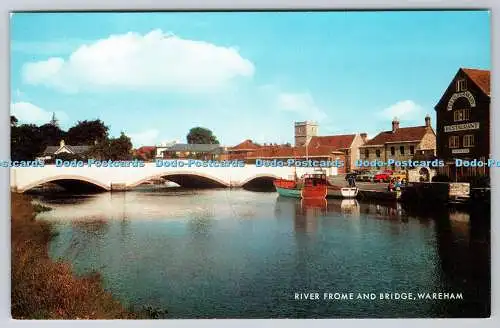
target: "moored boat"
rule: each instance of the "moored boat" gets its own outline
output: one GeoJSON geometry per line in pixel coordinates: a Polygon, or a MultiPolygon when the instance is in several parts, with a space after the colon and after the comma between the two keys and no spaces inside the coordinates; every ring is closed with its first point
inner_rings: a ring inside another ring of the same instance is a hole
{"type": "Polygon", "coordinates": [[[301,190],[299,189],[288,189],[284,188],[276,187],[276,190],[280,196],[288,197],[301,198],[301,190]]]}
{"type": "Polygon", "coordinates": [[[328,184],[326,174],[322,173],[314,173],[310,174],[305,174],[303,178],[304,182],[301,192],[301,197],[305,199],[314,198],[325,199],[327,195],[328,191],[328,184]]]}
{"type": "Polygon", "coordinates": [[[276,179],[273,183],[276,189],[276,190],[280,196],[288,197],[301,198],[301,190],[298,186],[297,182],[294,180],[280,179],[276,179]]]}
{"type": "Polygon", "coordinates": [[[328,197],[339,198],[356,198],[358,194],[359,189],[356,187],[339,187],[329,186],[328,189],[328,197]]]}

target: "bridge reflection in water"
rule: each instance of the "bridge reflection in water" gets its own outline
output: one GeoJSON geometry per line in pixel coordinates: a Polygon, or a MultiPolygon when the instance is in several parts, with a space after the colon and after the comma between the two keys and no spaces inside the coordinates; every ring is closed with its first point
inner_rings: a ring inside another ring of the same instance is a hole
{"type": "Polygon", "coordinates": [[[90,195],[37,195],[37,201],[54,209],[49,212],[39,213],[38,219],[53,221],[59,234],[51,241],[50,250],[52,258],[72,261],[77,272],[100,271],[109,290],[119,299],[134,305],[148,303],[168,309],[172,317],[181,318],[246,318],[291,317],[307,318],[348,317],[445,317],[486,316],[489,312],[490,281],[489,216],[487,209],[465,211],[446,208],[407,208],[395,203],[369,203],[353,200],[334,200],[311,202],[279,197],[274,193],[255,193],[242,190],[187,190],[179,187],[176,191],[139,191],[90,195]],[[294,293],[309,290],[325,291],[404,292],[462,292],[465,300],[457,301],[335,303],[323,302],[297,302],[289,297],[294,293]]]}

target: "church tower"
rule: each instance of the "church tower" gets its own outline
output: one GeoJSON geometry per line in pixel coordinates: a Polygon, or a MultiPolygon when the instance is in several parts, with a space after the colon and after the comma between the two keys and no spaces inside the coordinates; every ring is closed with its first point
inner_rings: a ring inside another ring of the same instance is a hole
{"type": "Polygon", "coordinates": [[[55,112],[53,112],[52,118],[50,122],[48,123],[54,126],[58,126],[58,121],[55,115],[55,112]]]}
{"type": "Polygon", "coordinates": [[[295,146],[298,147],[304,146],[310,141],[311,137],[316,136],[317,136],[318,132],[318,125],[316,122],[310,121],[305,121],[303,122],[295,122],[295,146]]]}

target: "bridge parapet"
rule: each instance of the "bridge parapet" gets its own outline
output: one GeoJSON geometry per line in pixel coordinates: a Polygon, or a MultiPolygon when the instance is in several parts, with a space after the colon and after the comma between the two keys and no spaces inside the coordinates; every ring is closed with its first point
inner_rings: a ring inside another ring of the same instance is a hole
{"type": "Polygon", "coordinates": [[[257,167],[253,165],[246,165],[242,167],[159,167],[152,163],[145,163],[145,167],[57,167],[53,165],[47,165],[43,167],[25,167],[11,168],[10,177],[11,191],[23,192],[43,183],[64,180],[80,181],[98,186],[105,190],[124,190],[129,189],[143,182],[160,177],[189,177],[193,179],[203,179],[223,186],[237,188],[257,178],[287,178],[293,175],[293,169],[289,167],[257,167]]]}

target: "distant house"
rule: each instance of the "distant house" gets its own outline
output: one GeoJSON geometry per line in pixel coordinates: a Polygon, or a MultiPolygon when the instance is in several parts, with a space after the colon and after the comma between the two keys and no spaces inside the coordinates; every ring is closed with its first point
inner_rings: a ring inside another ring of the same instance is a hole
{"type": "MultiPolygon", "coordinates": [[[[300,161],[307,160],[318,161],[329,161],[334,162],[338,160],[345,164],[345,155],[343,152],[335,150],[333,147],[317,145],[313,147],[309,147],[301,146],[295,147],[283,145],[271,145],[269,146],[263,146],[254,151],[246,156],[246,162],[250,164],[256,163],[256,159],[269,160],[281,160],[286,161],[293,159],[300,161]]],[[[332,166],[330,167],[323,167],[328,175],[335,175],[345,173],[345,166],[337,167],[332,166]]],[[[301,173],[305,173],[309,169],[306,169],[301,173]]]]}
{"type": "Polygon", "coordinates": [[[182,144],[178,143],[164,149],[162,153],[164,159],[173,158],[190,158],[206,160],[219,160],[225,151],[225,148],[217,144],[182,144]]]}
{"type": "Polygon", "coordinates": [[[146,161],[152,160],[155,156],[156,152],[156,146],[143,146],[139,148],[134,150],[133,153],[134,156],[146,161]]]}
{"type": "Polygon", "coordinates": [[[263,147],[263,146],[257,143],[254,143],[251,139],[247,139],[237,145],[236,146],[227,148],[227,150],[226,159],[231,160],[244,160],[252,156],[253,153],[257,150],[263,147]]]}
{"type": "Polygon", "coordinates": [[[275,159],[294,158],[319,158],[323,160],[334,160],[339,159],[344,162],[344,167],[338,169],[338,174],[351,171],[351,163],[359,159],[359,146],[363,145],[366,141],[367,137],[366,133],[342,135],[317,136],[318,130],[318,124],[312,121],[294,122],[295,138],[295,146],[293,147],[289,144],[285,144],[279,145],[275,144],[263,145],[258,144],[249,139],[245,140],[239,144],[228,149],[228,155],[229,159],[253,160],[257,158],[271,158],[275,159]]]}
{"type": "Polygon", "coordinates": [[[38,159],[46,161],[51,161],[58,157],[58,155],[64,154],[80,156],[84,157],[88,153],[91,148],[90,146],[73,146],[65,144],[64,140],[61,140],[59,146],[47,146],[43,153],[38,159]]]}
{"type": "MultiPolygon", "coordinates": [[[[361,160],[367,160],[369,161],[378,160],[386,163],[389,159],[394,159],[395,161],[433,159],[436,154],[436,134],[434,130],[431,126],[431,120],[429,116],[425,116],[425,125],[421,126],[405,127],[399,128],[399,120],[395,119],[392,122],[392,129],[378,134],[363,145],[359,147],[361,160]]],[[[390,169],[396,169],[395,165],[390,165],[390,169]]]]}
{"type": "Polygon", "coordinates": [[[165,157],[164,153],[167,149],[171,147],[175,144],[180,143],[177,141],[167,141],[156,145],[156,153],[155,158],[159,158],[160,159],[165,157]]]}
{"type": "Polygon", "coordinates": [[[309,141],[308,147],[312,148],[317,147],[330,147],[332,150],[342,152],[345,156],[345,169],[347,173],[353,170],[352,163],[359,159],[359,147],[365,144],[367,140],[367,133],[362,133],[360,134],[335,135],[329,136],[312,136],[309,141]]]}

